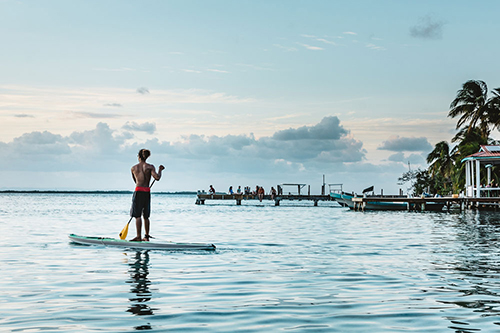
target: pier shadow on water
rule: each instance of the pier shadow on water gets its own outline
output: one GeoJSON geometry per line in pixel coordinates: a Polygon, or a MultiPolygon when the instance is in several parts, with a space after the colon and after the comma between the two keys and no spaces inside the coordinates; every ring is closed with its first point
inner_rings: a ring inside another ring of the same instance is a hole
{"type": "MultiPolygon", "coordinates": [[[[155,308],[151,308],[148,303],[152,298],[152,294],[150,290],[151,281],[148,279],[149,271],[150,259],[148,251],[137,251],[129,257],[129,261],[128,263],[129,267],[128,272],[131,278],[125,281],[131,285],[130,292],[130,305],[127,311],[136,316],[147,316],[154,315],[155,308]]],[[[153,328],[149,324],[135,327],[136,330],[148,330],[153,328]]]]}

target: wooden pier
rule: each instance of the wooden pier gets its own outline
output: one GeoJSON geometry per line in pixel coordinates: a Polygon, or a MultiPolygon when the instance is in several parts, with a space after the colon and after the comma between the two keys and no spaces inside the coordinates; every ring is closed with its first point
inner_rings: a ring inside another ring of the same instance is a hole
{"type": "MultiPolygon", "coordinates": [[[[288,183],[284,183],[277,185],[276,195],[267,194],[263,196],[262,200],[274,200],[275,206],[279,206],[281,201],[285,200],[292,201],[313,201],[314,206],[318,206],[318,201],[335,201],[329,194],[325,194],[325,183],[322,187],[322,195],[311,195],[310,184],[307,188],[307,194],[303,194],[303,190],[308,184],[288,183]],[[284,194],[284,188],[292,188],[292,191],[297,191],[297,193],[288,192],[288,194],[284,194]]],[[[240,206],[243,200],[259,200],[258,194],[249,194],[245,193],[239,194],[208,194],[203,191],[198,191],[196,204],[203,205],[206,200],[233,200],[240,206]]]]}
{"type": "MultiPolygon", "coordinates": [[[[289,194],[283,194],[277,195],[273,198],[268,194],[263,196],[263,200],[273,200],[276,207],[280,205],[280,201],[284,200],[295,201],[313,201],[314,206],[318,206],[318,201],[333,201],[330,195],[317,195],[289,194]]],[[[248,194],[210,194],[199,193],[197,196],[196,204],[203,205],[206,200],[231,200],[236,202],[236,205],[241,205],[242,201],[247,200],[259,200],[258,195],[248,194]]]]}
{"type": "Polygon", "coordinates": [[[379,203],[388,202],[397,203],[407,203],[407,210],[413,210],[417,211],[422,210],[426,210],[426,206],[430,204],[442,204],[449,210],[454,203],[460,210],[471,209],[486,209],[495,210],[500,209],[500,197],[483,197],[479,198],[459,197],[384,197],[368,196],[366,197],[356,197],[352,198],[354,205],[354,210],[364,211],[368,202],[379,203]]]}

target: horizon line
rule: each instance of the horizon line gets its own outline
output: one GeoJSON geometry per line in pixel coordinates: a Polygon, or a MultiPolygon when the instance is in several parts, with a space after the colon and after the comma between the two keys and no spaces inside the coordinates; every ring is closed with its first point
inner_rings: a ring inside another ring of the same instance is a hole
{"type": "MultiPolygon", "coordinates": [[[[127,190],[0,190],[0,194],[18,193],[31,194],[55,194],[59,193],[64,194],[131,194],[135,191],[127,190]]],[[[197,194],[197,191],[174,191],[170,192],[164,191],[159,192],[150,192],[156,194],[197,194]]]]}

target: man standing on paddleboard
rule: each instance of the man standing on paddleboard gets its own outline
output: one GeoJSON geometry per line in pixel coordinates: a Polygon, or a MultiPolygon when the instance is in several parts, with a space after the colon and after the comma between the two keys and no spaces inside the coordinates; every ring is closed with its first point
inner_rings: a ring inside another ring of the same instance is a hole
{"type": "Polygon", "coordinates": [[[159,165],[159,170],[157,173],[154,165],[146,163],[147,158],[151,155],[150,151],[146,149],[141,149],[138,154],[139,163],[135,165],[131,168],[132,176],[136,186],[133,196],[130,214],[136,219],[136,224],[137,236],[130,241],[148,241],[151,237],[149,233],[150,231],[150,222],[149,218],[150,214],[150,181],[152,176],[157,181],[161,179],[162,171],[165,169],[163,165],[159,165]],[[142,223],[141,214],[144,219],[145,235],[143,239],[141,235],[142,227],[142,223]]]}

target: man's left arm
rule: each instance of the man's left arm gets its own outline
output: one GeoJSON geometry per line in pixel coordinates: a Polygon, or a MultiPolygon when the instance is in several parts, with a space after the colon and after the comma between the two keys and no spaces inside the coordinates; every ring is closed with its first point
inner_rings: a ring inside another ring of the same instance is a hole
{"type": "Polygon", "coordinates": [[[137,183],[133,169],[131,169],[131,172],[134,183],[137,183]]]}

